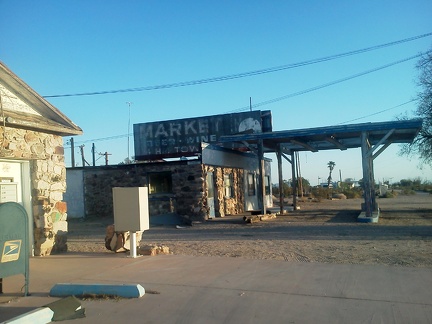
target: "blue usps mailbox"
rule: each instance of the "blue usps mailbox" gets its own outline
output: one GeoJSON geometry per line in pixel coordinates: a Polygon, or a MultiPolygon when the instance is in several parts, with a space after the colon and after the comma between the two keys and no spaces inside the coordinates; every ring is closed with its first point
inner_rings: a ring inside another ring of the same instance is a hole
{"type": "Polygon", "coordinates": [[[30,255],[29,250],[29,244],[28,240],[29,236],[29,223],[28,216],[25,210],[20,204],[13,202],[8,202],[0,204],[0,293],[2,293],[2,280],[6,277],[18,274],[22,274],[25,276],[24,295],[28,296],[29,276],[29,259],[30,255]]]}

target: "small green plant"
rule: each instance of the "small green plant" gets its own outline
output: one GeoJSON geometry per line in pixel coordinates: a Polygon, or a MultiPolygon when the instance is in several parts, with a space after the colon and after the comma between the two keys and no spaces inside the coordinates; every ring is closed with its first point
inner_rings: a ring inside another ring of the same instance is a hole
{"type": "Polygon", "coordinates": [[[313,198],[322,199],[326,199],[328,196],[328,192],[326,188],[319,187],[315,187],[310,191],[312,191],[311,194],[313,198]]]}
{"type": "Polygon", "coordinates": [[[362,196],[362,190],[359,188],[349,188],[351,189],[346,189],[342,190],[342,193],[348,198],[346,199],[350,199],[361,198],[362,196]]]}
{"type": "Polygon", "coordinates": [[[386,193],[380,196],[380,198],[393,198],[397,196],[396,192],[387,191],[386,193]]]}
{"type": "Polygon", "coordinates": [[[404,195],[414,195],[417,193],[413,190],[408,188],[406,188],[402,190],[401,194],[404,195]]]}

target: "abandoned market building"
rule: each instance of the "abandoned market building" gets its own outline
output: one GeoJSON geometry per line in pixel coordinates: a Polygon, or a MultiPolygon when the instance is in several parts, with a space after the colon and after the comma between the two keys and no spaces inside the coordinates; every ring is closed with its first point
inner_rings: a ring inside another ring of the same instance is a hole
{"type": "Polygon", "coordinates": [[[180,215],[184,220],[199,221],[229,215],[237,215],[249,211],[259,211],[263,202],[266,207],[272,207],[271,190],[271,174],[270,159],[263,159],[262,169],[255,153],[245,152],[245,146],[236,144],[220,145],[219,138],[224,135],[247,133],[258,133],[271,130],[271,115],[269,111],[256,111],[252,112],[220,115],[137,124],[134,125],[134,143],[136,163],[130,164],[90,167],[76,167],[67,169],[68,190],[65,196],[69,206],[69,216],[74,217],[113,217],[112,187],[149,187],[149,211],[151,224],[162,223],[167,215],[180,215]],[[264,197],[259,193],[265,191],[264,197]]]}

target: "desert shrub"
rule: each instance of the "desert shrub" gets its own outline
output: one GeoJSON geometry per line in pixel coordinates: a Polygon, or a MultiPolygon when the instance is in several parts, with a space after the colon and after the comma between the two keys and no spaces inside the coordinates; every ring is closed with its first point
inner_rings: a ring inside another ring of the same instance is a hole
{"type": "Polygon", "coordinates": [[[346,189],[341,192],[348,198],[346,199],[350,199],[361,198],[362,196],[362,190],[359,188],[349,188],[351,189],[346,189]]]}
{"type": "Polygon", "coordinates": [[[387,191],[386,193],[380,196],[380,198],[393,198],[397,196],[397,193],[393,191],[391,192],[392,191],[387,191]]]}
{"type": "Polygon", "coordinates": [[[337,199],[347,199],[346,195],[342,193],[333,193],[332,198],[337,199]]]}
{"type": "Polygon", "coordinates": [[[328,190],[327,188],[317,187],[313,187],[311,191],[311,195],[313,198],[322,199],[326,199],[328,196],[328,190]]]}
{"type": "Polygon", "coordinates": [[[414,195],[417,193],[413,190],[408,188],[406,188],[402,190],[401,193],[403,195],[414,195]]]}

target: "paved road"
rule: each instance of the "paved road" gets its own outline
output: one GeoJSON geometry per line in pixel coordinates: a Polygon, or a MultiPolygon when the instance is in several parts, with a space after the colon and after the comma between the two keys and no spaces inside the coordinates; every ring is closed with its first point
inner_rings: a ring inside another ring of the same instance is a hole
{"type": "MultiPolygon", "coordinates": [[[[91,300],[82,302],[87,314],[86,318],[74,320],[73,323],[116,323],[120,322],[141,323],[402,323],[432,323],[432,268],[393,267],[373,265],[347,265],[254,260],[235,258],[168,256],[129,258],[122,254],[98,253],[70,254],[31,259],[31,297],[20,298],[8,304],[0,304],[0,321],[38,306],[44,305],[56,299],[48,297],[48,292],[55,283],[141,284],[147,292],[141,299],[91,300]]],[[[15,276],[4,280],[5,296],[19,290],[23,278],[15,276]]]]}

